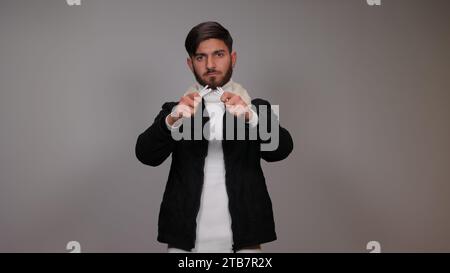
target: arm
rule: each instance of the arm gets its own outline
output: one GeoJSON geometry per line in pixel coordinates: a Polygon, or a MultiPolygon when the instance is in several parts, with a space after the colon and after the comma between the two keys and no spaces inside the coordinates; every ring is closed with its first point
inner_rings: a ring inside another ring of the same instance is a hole
{"type": "Polygon", "coordinates": [[[166,118],[171,112],[173,107],[178,104],[175,102],[167,102],[162,107],[162,109],[155,119],[153,123],[149,128],[139,135],[137,141],[135,149],[135,153],[138,160],[144,164],[152,166],[158,166],[171,154],[175,146],[176,141],[172,138],[171,133],[166,124],[166,118]]]}
{"type": "Polygon", "coordinates": [[[292,152],[293,148],[293,143],[292,138],[288,130],[282,127],[279,122],[278,118],[273,111],[269,102],[265,100],[259,99],[255,99],[251,102],[256,108],[258,116],[258,140],[261,144],[261,146],[266,145],[266,147],[271,146],[268,144],[275,144],[274,149],[266,150],[262,146],[261,151],[261,157],[268,162],[273,162],[282,160],[288,157],[288,155],[292,152]],[[274,128],[272,128],[272,123],[278,127],[278,140],[273,135],[277,130],[274,128]],[[260,134],[266,131],[270,137],[269,138],[263,137],[260,134]],[[265,129],[260,127],[262,123],[268,124],[265,129]],[[265,106],[265,109],[262,107],[259,106],[265,106]]]}

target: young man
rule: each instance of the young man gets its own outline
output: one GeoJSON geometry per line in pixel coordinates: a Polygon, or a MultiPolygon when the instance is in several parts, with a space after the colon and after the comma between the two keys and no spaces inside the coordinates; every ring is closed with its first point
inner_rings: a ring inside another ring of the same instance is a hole
{"type": "Polygon", "coordinates": [[[271,201],[266,186],[260,163],[261,158],[269,162],[282,160],[290,154],[293,148],[292,138],[287,130],[279,125],[269,103],[261,99],[251,100],[247,91],[231,79],[237,56],[232,47],[233,40],[229,32],[217,22],[205,22],[194,27],[187,36],[185,46],[188,53],[187,64],[193,73],[197,81],[178,101],[165,103],[151,126],[139,136],[136,145],[136,156],[144,164],[157,167],[171,154],[172,160],[169,175],[160,209],[158,229],[158,241],[168,244],[168,252],[260,252],[262,243],[276,240],[275,228],[271,201]],[[264,149],[263,146],[276,138],[278,142],[274,149],[264,149]],[[276,136],[264,137],[261,132],[266,128],[268,133],[277,132],[276,136]],[[173,137],[176,132],[183,132],[185,137],[181,138],[173,137]],[[243,127],[244,139],[236,136],[243,127]],[[200,127],[195,127],[195,120],[200,120],[200,127]],[[233,126],[229,126],[228,120],[234,121],[233,126]],[[200,139],[195,131],[200,128],[200,139]],[[244,126],[237,127],[240,120],[244,126]],[[250,137],[254,133],[255,138],[250,137]]]}

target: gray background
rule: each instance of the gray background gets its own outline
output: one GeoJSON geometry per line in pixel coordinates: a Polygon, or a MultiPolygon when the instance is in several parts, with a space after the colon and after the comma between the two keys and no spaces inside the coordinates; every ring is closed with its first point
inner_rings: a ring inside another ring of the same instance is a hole
{"type": "Polygon", "coordinates": [[[264,98],[280,106],[281,124],[290,130],[296,146],[288,160],[263,165],[274,208],[279,239],[262,247],[268,252],[366,252],[366,242],[374,240],[379,241],[384,252],[450,251],[450,129],[450,1],[383,0],[380,7],[369,7],[364,0],[205,1],[83,0],[81,6],[68,6],[64,0],[0,0],[0,252],[66,252],[66,243],[73,240],[80,241],[83,252],[165,252],[165,245],[156,242],[158,212],[171,160],[156,168],[143,165],[134,157],[134,146],[138,135],[150,125],[164,101],[176,101],[194,80],[185,63],[184,39],[191,27],[205,20],[217,20],[230,30],[234,38],[238,61],[233,78],[249,90],[251,96],[264,98]]]}

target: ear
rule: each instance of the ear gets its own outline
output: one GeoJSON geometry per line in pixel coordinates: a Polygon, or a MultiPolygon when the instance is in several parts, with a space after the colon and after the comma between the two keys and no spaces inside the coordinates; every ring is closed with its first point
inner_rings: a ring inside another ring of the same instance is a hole
{"type": "Polygon", "coordinates": [[[235,64],[237,60],[237,55],[236,51],[233,51],[231,54],[231,58],[232,66],[234,69],[235,64]]]}
{"type": "Polygon", "coordinates": [[[191,71],[194,72],[192,60],[189,56],[187,59],[187,64],[191,71]]]}

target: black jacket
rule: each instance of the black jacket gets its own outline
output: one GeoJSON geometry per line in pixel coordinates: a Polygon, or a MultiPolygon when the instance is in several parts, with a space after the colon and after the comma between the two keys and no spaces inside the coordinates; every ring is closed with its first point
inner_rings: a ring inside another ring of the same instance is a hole
{"type": "MultiPolygon", "coordinates": [[[[136,156],[144,165],[159,166],[171,154],[172,160],[169,174],[159,213],[158,236],[159,241],[181,249],[190,250],[195,247],[196,233],[196,219],[200,204],[204,174],[204,165],[208,147],[208,141],[203,135],[202,140],[174,140],[165,123],[165,119],[177,102],[167,102],[154,120],[153,124],[138,137],[135,149],[136,156]]],[[[235,119],[229,112],[225,110],[222,143],[225,165],[225,180],[229,203],[229,209],[232,221],[233,249],[237,250],[244,247],[259,244],[276,240],[275,228],[271,201],[269,196],[260,162],[261,158],[269,162],[282,160],[290,154],[293,148],[293,143],[289,131],[279,126],[279,145],[277,149],[272,151],[260,151],[261,144],[270,140],[262,141],[258,132],[258,140],[249,140],[247,135],[245,140],[226,140],[225,115],[235,119]]],[[[260,99],[255,99],[251,101],[255,107],[259,118],[258,127],[252,128],[246,123],[245,130],[258,130],[259,126],[263,121],[258,105],[267,105],[267,116],[268,131],[271,132],[270,119],[276,118],[267,101],[260,99]]],[[[200,117],[204,125],[208,124],[209,116],[200,117]]],[[[201,110],[206,111],[203,100],[201,110]]],[[[203,115],[200,110],[194,115],[203,115]]]]}

